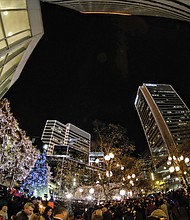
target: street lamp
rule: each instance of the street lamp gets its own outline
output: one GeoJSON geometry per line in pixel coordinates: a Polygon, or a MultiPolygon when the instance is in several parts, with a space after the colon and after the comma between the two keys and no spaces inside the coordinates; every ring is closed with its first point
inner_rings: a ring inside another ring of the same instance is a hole
{"type": "Polygon", "coordinates": [[[89,191],[90,194],[93,194],[94,192],[94,188],[90,188],[89,191]]]}
{"type": "Polygon", "coordinates": [[[120,189],[120,194],[121,196],[125,196],[126,192],[126,191],[122,189],[121,191],[120,189]]]}
{"type": "Polygon", "coordinates": [[[188,168],[183,166],[187,166],[189,162],[190,161],[188,157],[185,157],[185,160],[183,155],[182,155],[177,158],[177,157],[173,155],[174,156],[169,156],[168,158],[167,165],[172,165],[169,168],[170,173],[174,173],[176,171],[178,176],[179,174],[187,187],[188,183],[188,182],[185,175],[186,175],[186,168],[188,168]]]}

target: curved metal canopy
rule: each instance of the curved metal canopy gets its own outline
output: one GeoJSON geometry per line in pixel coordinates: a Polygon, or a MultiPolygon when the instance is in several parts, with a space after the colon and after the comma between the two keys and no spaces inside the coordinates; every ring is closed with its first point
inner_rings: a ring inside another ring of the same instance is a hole
{"type": "Polygon", "coordinates": [[[40,1],[56,4],[68,8],[78,11],[82,13],[96,13],[117,14],[128,15],[149,16],[154,16],[161,17],[186,21],[190,22],[190,0],[125,0],[121,1],[117,0],[80,0],[42,0],[40,1]]]}

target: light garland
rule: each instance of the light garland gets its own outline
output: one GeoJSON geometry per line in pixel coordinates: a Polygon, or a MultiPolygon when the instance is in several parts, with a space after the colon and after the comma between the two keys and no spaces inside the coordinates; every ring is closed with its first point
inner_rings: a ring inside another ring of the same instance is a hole
{"type": "Polygon", "coordinates": [[[40,152],[32,145],[32,142],[26,134],[26,132],[19,128],[19,124],[17,120],[13,116],[13,115],[10,111],[10,104],[8,100],[4,98],[0,102],[0,180],[2,184],[8,179],[12,184],[15,182],[22,182],[28,175],[30,171],[34,165],[39,156],[40,152]]]}

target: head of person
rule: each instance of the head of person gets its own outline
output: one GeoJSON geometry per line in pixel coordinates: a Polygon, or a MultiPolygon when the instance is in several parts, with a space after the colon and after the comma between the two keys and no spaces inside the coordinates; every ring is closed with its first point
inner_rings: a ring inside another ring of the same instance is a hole
{"type": "Polygon", "coordinates": [[[43,215],[44,217],[48,216],[52,216],[53,211],[52,207],[48,206],[46,206],[46,208],[44,210],[43,215]]]}
{"type": "Polygon", "coordinates": [[[56,217],[61,218],[63,220],[67,220],[68,218],[68,212],[67,208],[63,207],[65,206],[58,205],[60,206],[56,206],[54,210],[53,216],[56,217]]]}
{"type": "Polygon", "coordinates": [[[25,203],[23,211],[29,216],[33,214],[33,209],[34,211],[35,205],[33,204],[34,203],[29,202],[25,203]]]}
{"type": "Polygon", "coordinates": [[[103,208],[102,206],[102,210],[103,214],[105,212],[107,212],[107,210],[108,210],[106,206],[104,206],[103,208]]]}
{"type": "Polygon", "coordinates": [[[100,209],[96,209],[94,212],[95,215],[98,216],[102,216],[102,210],[100,209]]]}
{"type": "Polygon", "coordinates": [[[7,212],[8,211],[8,207],[7,206],[3,206],[2,209],[3,212],[7,212]]]}

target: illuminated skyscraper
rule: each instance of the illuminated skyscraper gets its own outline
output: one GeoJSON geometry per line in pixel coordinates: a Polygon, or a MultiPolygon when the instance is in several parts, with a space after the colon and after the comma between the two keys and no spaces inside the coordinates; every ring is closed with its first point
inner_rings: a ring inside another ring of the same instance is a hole
{"type": "Polygon", "coordinates": [[[41,139],[42,139],[43,143],[48,145],[47,154],[49,155],[53,155],[54,153],[54,147],[57,146],[68,146],[71,148],[86,154],[89,155],[90,150],[90,146],[91,136],[90,134],[75,126],[69,123],[65,125],[55,120],[47,120],[46,123],[41,139]]]}
{"type": "Polygon", "coordinates": [[[187,106],[176,92],[171,85],[163,84],[143,84],[143,86],[140,86],[138,90],[135,102],[135,106],[139,116],[150,150],[155,167],[160,165],[159,162],[163,162],[166,158],[174,152],[178,152],[179,148],[190,141],[190,112],[187,106]]]}

